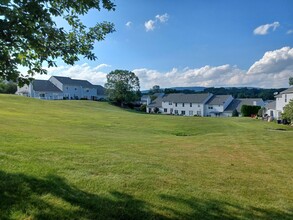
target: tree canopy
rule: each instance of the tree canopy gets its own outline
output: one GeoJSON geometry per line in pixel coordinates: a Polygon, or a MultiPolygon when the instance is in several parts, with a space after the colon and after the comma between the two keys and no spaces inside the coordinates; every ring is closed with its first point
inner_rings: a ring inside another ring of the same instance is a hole
{"type": "Polygon", "coordinates": [[[115,5],[109,0],[28,0],[1,0],[0,5],[0,68],[0,79],[11,81],[9,80],[17,81],[21,85],[28,82],[36,73],[41,74],[46,74],[47,72],[43,66],[51,67],[56,65],[56,59],[60,58],[67,64],[72,65],[79,60],[79,54],[90,60],[95,60],[97,56],[92,52],[95,41],[102,41],[107,34],[114,31],[114,25],[109,22],[101,22],[92,27],[85,26],[78,17],[85,14],[91,9],[95,9],[100,10],[104,8],[108,10],[115,10],[115,5]],[[63,18],[69,25],[69,31],[62,27],[58,27],[54,20],[56,17],[63,18]],[[28,69],[27,73],[23,74],[18,69],[20,65],[28,69]]]}
{"type": "Polygon", "coordinates": [[[135,101],[139,98],[140,88],[139,78],[133,72],[126,70],[116,70],[107,74],[107,83],[105,84],[106,92],[110,100],[119,104],[122,106],[125,104],[135,101]]]}

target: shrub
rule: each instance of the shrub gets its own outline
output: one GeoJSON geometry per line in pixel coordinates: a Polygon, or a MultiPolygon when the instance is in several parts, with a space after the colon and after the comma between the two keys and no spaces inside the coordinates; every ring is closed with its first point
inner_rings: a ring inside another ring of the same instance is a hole
{"type": "Polygon", "coordinates": [[[284,108],[284,113],[282,114],[282,118],[283,120],[287,120],[290,124],[291,123],[293,122],[293,100],[291,100],[284,108]]]}
{"type": "Polygon", "coordinates": [[[241,112],[242,116],[247,117],[254,115],[257,115],[259,110],[262,108],[259,106],[243,105],[241,108],[241,112]]]}
{"type": "Polygon", "coordinates": [[[140,106],[140,111],[145,112],[146,112],[146,104],[144,104],[140,106]]]}
{"type": "Polygon", "coordinates": [[[155,107],[154,109],[154,113],[159,113],[159,108],[155,107]]]}
{"type": "Polygon", "coordinates": [[[232,113],[232,117],[238,117],[239,115],[238,111],[235,109],[234,109],[232,113]]]}

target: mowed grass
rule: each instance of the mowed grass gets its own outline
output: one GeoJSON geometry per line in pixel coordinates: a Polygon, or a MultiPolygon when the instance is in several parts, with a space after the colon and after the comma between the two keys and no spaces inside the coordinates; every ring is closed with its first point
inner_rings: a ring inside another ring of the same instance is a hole
{"type": "Polygon", "coordinates": [[[107,103],[87,101],[46,101],[9,95],[0,95],[0,219],[293,219],[293,131],[290,127],[248,118],[213,118],[185,117],[142,114],[120,109],[107,103]]]}

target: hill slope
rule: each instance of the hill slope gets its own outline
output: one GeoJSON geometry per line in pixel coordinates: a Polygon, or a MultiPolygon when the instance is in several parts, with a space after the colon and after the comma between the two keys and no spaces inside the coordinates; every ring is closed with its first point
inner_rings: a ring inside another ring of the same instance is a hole
{"type": "Polygon", "coordinates": [[[293,182],[291,176],[293,172],[292,129],[281,125],[243,118],[209,118],[148,115],[125,111],[105,103],[86,101],[46,101],[0,94],[0,219],[161,219],[291,219],[293,214],[293,182]]]}

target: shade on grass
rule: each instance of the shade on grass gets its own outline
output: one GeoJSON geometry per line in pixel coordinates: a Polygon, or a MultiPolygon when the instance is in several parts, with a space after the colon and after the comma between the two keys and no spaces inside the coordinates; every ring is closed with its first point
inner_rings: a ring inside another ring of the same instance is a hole
{"type": "Polygon", "coordinates": [[[8,95],[0,95],[0,219],[293,219],[293,182],[292,178],[293,168],[293,132],[290,127],[248,118],[213,118],[185,117],[141,114],[120,109],[105,103],[86,101],[46,101],[8,95]]]}

